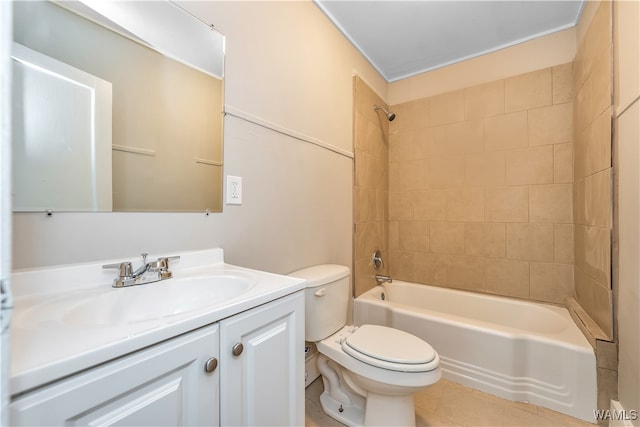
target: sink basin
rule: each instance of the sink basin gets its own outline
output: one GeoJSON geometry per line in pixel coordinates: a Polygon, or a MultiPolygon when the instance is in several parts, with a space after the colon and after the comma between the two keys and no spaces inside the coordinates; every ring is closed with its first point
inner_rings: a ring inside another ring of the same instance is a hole
{"type": "Polygon", "coordinates": [[[254,288],[256,281],[243,271],[238,274],[202,275],[181,277],[148,284],[115,289],[103,287],[56,298],[36,304],[24,314],[23,323],[38,328],[45,327],[54,321],[81,328],[111,327],[126,324],[132,324],[154,320],[161,320],[188,313],[222,305],[254,288]]]}

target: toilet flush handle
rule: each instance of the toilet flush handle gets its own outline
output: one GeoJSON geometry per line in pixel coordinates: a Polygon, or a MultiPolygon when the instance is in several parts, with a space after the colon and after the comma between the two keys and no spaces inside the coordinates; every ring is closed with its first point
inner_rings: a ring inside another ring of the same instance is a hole
{"type": "Polygon", "coordinates": [[[326,292],[326,289],[324,288],[322,288],[314,292],[314,295],[318,297],[322,297],[325,296],[326,292]]]}

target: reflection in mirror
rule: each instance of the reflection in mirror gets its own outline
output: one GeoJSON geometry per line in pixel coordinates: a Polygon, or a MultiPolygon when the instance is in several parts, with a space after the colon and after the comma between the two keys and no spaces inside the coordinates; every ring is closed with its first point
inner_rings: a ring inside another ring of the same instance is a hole
{"type": "Polygon", "coordinates": [[[223,36],[170,2],[95,2],[100,14],[78,2],[59,2],[14,2],[13,184],[14,211],[129,211],[220,212],[222,205],[223,36]],[[206,46],[203,52],[193,48],[198,44],[206,46]]]}

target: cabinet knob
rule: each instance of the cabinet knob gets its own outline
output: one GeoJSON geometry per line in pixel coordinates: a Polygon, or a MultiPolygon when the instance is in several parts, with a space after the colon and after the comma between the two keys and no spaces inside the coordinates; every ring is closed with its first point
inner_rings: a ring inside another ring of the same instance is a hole
{"type": "Polygon", "coordinates": [[[244,348],[242,343],[241,342],[237,342],[232,348],[232,354],[235,356],[240,356],[242,353],[244,348]]]}
{"type": "Polygon", "coordinates": [[[205,366],[205,372],[209,373],[213,373],[216,369],[218,365],[218,361],[215,357],[211,357],[206,361],[205,366]]]}

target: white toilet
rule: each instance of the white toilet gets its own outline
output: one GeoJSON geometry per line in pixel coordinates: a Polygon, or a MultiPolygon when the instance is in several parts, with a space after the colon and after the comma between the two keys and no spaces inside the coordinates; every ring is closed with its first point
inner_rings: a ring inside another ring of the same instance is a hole
{"type": "Polygon", "coordinates": [[[350,293],[350,271],[348,267],[330,264],[310,267],[289,274],[307,281],[305,309],[305,340],[315,343],[318,349],[318,369],[323,378],[324,390],[320,398],[324,412],[347,426],[375,425],[386,426],[415,426],[414,393],[438,381],[441,377],[438,355],[430,345],[414,335],[395,329],[378,325],[346,326],[350,293]]]}

